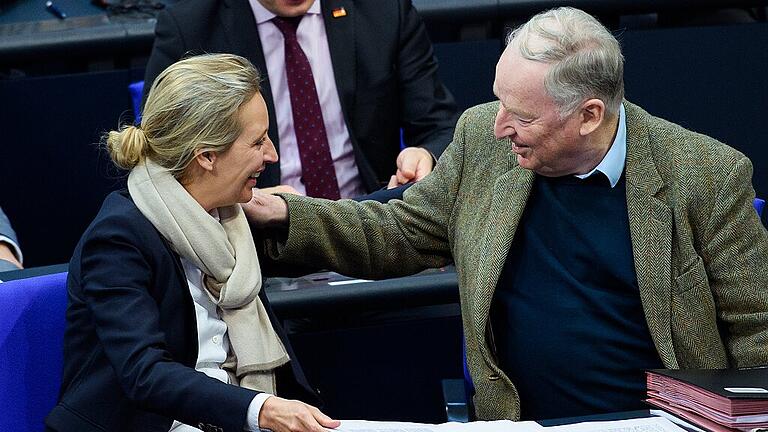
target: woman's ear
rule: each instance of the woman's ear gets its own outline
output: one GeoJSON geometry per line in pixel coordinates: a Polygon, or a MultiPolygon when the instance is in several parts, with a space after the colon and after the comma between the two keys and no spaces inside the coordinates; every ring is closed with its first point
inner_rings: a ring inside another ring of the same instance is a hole
{"type": "Polygon", "coordinates": [[[216,157],[216,153],[212,151],[199,151],[196,156],[195,160],[202,169],[206,171],[213,171],[213,167],[216,157]]]}

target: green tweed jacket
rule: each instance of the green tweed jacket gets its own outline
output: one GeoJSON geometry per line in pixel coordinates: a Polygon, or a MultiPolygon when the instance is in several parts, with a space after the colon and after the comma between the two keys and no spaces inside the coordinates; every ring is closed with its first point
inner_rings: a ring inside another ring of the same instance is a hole
{"type": "MultiPolygon", "coordinates": [[[[628,214],[637,279],[645,316],[657,351],[666,368],[724,368],[768,364],[768,234],[753,209],[752,163],[741,153],[713,139],[652,116],[626,101],[627,125],[626,191],[628,214]]],[[[496,140],[492,131],[498,102],[470,108],[458,122],[454,139],[430,176],[406,191],[403,201],[357,203],[347,200],[336,202],[284,195],[289,205],[289,228],[286,242],[272,243],[270,253],[282,261],[310,263],[358,277],[381,278],[408,274],[454,261],[457,269],[468,364],[476,388],[475,403],[478,419],[519,419],[520,402],[514,385],[498,366],[488,318],[493,294],[536,175],[518,166],[507,140],[496,140]]]]}

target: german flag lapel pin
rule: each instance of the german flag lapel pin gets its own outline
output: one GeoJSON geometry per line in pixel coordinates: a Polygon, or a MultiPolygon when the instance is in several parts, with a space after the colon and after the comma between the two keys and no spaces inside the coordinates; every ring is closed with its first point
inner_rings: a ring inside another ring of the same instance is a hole
{"type": "Polygon", "coordinates": [[[333,18],[341,18],[347,16],[347,13],[344,7],[337,7],[339,8],[335,8],[332,10],[332,14],[333,18]]]}

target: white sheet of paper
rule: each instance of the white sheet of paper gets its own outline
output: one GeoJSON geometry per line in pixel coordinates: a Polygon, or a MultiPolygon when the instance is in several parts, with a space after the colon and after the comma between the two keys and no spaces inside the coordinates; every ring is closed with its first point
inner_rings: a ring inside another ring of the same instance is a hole
{"type": "Polygon", "coordinates": [[[545,431],[543,427],[532,421],[520,422],[515,422],[507,420],[491,421],[481,421],[466,423],[458,423],[454,422],[439,424],[412,423],[406,422],[388,422],[357,420],[341,420],[341,426],[333,430],[340,432],[540,432],[545,431]]]}
{"type": "Polygon", "coordinates": [[[345,285],[362,283],[366,283],[371,282],[371,280],[357,279],[353,279],[349,280],[335,281],[328,282],[328,285],[333,286],[338,286],[345,285]]]}
{"type": "Polygon", "coordinates": [[[697,432],[707,432],[707,431],[686,421],[667,412],[662,410],[649,410],[650,414],[661,417],[665,418],[676,424],[697,432]]]}
{"type": "Polygon", "coordinates": [[[647,418],[632,419],[613,421],[591,422],[587,422],[558,426],[545,428],[545,432],[684,432],[686,431],[665,418],[659,417],[649,417],[647,418]]]}

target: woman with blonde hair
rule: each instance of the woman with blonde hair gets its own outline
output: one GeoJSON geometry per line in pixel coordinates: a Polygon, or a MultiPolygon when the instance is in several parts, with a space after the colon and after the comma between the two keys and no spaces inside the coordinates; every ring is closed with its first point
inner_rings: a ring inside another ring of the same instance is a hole
{"type": "Polygon", "coordinates": [[[45,421],[49,431],[241,431],[268,429],[278,432],[319,431],[339,425],[312,406],[289,398],[317,402],[265,297],[255,245],[240,204],[249,201],[261,171],[279,158],[267,134],[268,114],[259,89],[259,74],[244,57],[219,54],[193,57],[172,64],[157,79],[150,90],[140,126],[125,126],[105,137],[109,153],[116,165],[129,171],[128,189],[111,193],[77,245],[69,266],[67,324],[65,339],[63,381],[59,401],[45,421]]]}

